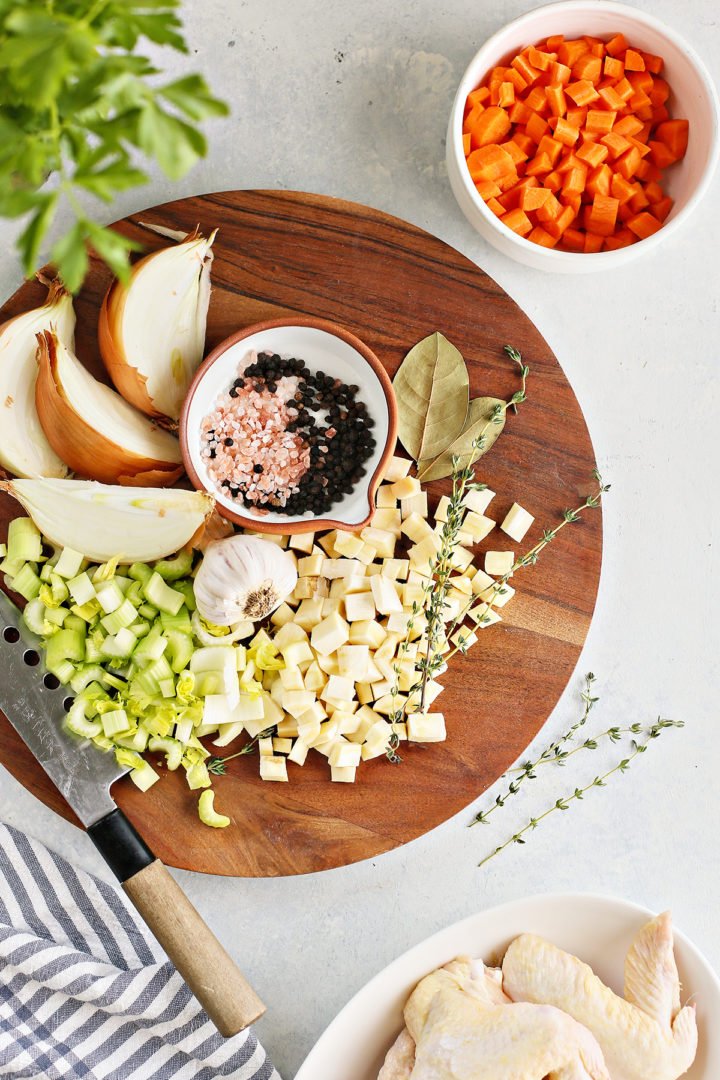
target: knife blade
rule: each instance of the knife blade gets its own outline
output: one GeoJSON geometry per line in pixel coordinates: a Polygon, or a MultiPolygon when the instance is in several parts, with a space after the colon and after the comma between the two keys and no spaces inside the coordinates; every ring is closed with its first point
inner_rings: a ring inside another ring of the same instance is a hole
{"type": "Polygon", "coordinates": [[[0,708],[86,828],[92,840],[121,883],[122,887],[216,1026],[226,1038],[242,1030],[264,1013],[265,1007],[175,881],[115,803],[110,792],[111,785],[129,770],[118,765],[112,753],[107,753],[66,729],[65,707],[72,694],[45,666],[41,639],[31,632],[15,604],[0,590],[0,708]]]}

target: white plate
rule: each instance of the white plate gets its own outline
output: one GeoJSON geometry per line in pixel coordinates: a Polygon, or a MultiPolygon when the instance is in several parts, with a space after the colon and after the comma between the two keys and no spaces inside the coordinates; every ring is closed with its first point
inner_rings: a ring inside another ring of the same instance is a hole
{"type": "MultiPolygon", "coordinates": [[[[327,1028],[297,1073],[295,1080],[376,1080],[386,1052],[402,1027],[402,1010],[409,994],[421,977],[461,954],[482,958],[487,963],[498,962],[512,939],[522,932],[537,933],[591,965],[595,972],[616,992],[622,993],[624,959],[631,940],[644,923],[656,913],[624,900],[592,894],[558,894],[530,897],[481,912],[444,929],[407,951],[371,980],[350,1001],[327,1028]]],[[[675,952],[682,985],[681,1000],[684,1005],[690,998],[697,1006],[699,1048],[695,1063],[683,1080],[716,1080],[720,1075],[720,981],[696,947],[675,927],[675,952]]]]}

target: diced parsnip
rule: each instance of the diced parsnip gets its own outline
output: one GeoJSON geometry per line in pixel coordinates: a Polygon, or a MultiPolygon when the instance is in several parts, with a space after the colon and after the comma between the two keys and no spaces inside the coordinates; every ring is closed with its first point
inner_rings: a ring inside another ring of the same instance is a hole
{"type": "Polygon", "coordinates": [[[349,734],[355,734],[358,730],[361,724],[361,720],[357,713],[353,713],[342,710],[336,710],[333,714],[333,718],[337,720],[339,725],[339,734],[345,736],[349,734]]]}
{"type": "Polygon", "coordinates": [[[368,674],[369,656],[369,645],[344,645],[338,649],[338,660],[340,675],[355,682],[365,680],[368,674]]]}
{"type": "Polygon", "coordinates": [[[429,564],[433,563],[441,545],[440,538],[430,530],[430,534],[424,537],[420,542],[413,544],[408,551],[411,567],[417,569],[419,568],[429,570],[429,564]]]}
{"type": "Polygon", "coordinates": [[[294,619],[295,624],[306,632],[310,631],[323,619],[323,606],[326,600],[320,598],[304,599],[295,612],[294,619]]]}
{"type": "Polygon", "coordinates": [[[253,535],[255,535],[264,540],[274,543],[283,548],[287,548],[289,539],[288,535],[272,533],[259,532],[253,535]]]}
{"type": "Polygon", "coordinates": [[[467,533],[473,537],[475,543],[481,542],[494,529],[496,522],[491,518],[478,514],[474,510],[467,513],[463,522],[463,532],[467,533]]]}
{"type": "Polygon", "coordinates": [[[348,624],[338,613],[329,616],[313,628],[311,635],[311,646],[317,652],[327,656],[333,653],[341,646],[348,642],[350,634],[348,624]]]}
{"type": "Polygon", "coordinates": [[[469,568],[473,562],[473,554],[465,548],[460,545],[456,545],[452,553],[451,562],[451,566],[455,569],[461,572],[469,568]]]}
{"type": "Polygon", "coordinates": [[[394,694],[390,692],[375,700],[373,707],[376,712],[384,715],[389,716],[397,710],[401,709],[407,699],[406,695],[402,694],[394,694]]]}
{"type": "Polygon", "coordinates": [[[288,644],[299,641],[308,641],[308,636],[305,630],[294,622],[285,623],[275,634],[273,640],[273,644],[277,650],[281,651],[288,644]]]}
{"type": "Polygon", "coordinates": [[[301,690],[306,689],[302,674],[298,668],[292,668],[286,667],[277,673],[283,689],[288,690],[301,690]]]}
{"type": "Polygon", "coordinates": [[[403,585],[401,598],[404,607],[411,608],[413,603],[416,603],[419,607],[423,607],[427,598],[424,588],[420,585],[410,584],[408,583],[403,585]]]}
{"type": "Polygon", "coordinates": [[[503,608],[515,594],[515,589],[506,583],[497,586],[492,586],[480,593],[480,599],[493,602],[493,607],[503,608]]]}
{"type": "Polygon", "coordinates": [[[396,722],[391,725],[395,734],[400,741],[408,741],[407,722],[396,722]]]}
{"type": "Polygon", "coordinates": [[[319,736],[322,721],[313,710],[309,710],[297,719],[298,730],[298,737],[309,745],[319,736]]]}
{"type": "Polygon", "coordinates": [[[444,741],[446,737],[446,731],[443,713],[426,713],[414,712],[407,715],[407,732],[409,741],[428,743],[444,741]]]}
{"type": "Polygon", "coordinates": [[[270,616],[270,621],[274,626],[279,627],[292,620],[294,616],[293,610],[287,603],[283,602],[270,616]]]}
{"type": "Polygon", "coordinates": [[[377,491],[375,500],[377,508],[389,508],[394,509],[397,505],[397,501],[395,497],[392,493],[392,485],[388,484],[382,484],[377,491]]]}
{"type": "Polygon", "coordinates": [[[412,514],[417,512],[422,518],[427,518],[428,514],[428,503],[427,492],[421,491],[420,493],[413,495],[401,500],[401,509],[402,519],[404,520],[412,514]]]}
{"type": "Polygon", "coordinates": [[[419,494],[422,490],[420,481],[416,478],[406,476],[392,484],[390,489],[393,493],[396,499],[401,500],[419,494]]]}
{"type": "Polygon", "coordinates": [[[322,572],[323,564],[326,560],[324,556],[312,554],[298,560],[298,573],[300,577],[318,577],[322,572]]]}
{"type": "Polygon", "coordinates": [[[358,699],[362,706],[369,705],[373,702],[374,696],[372,686],[369,682],[358,682],[356,685],[356,691],[358,699]]]}
{"type": "Polygon", "coordinates": [[[486,573],[499,577],[503,576],[511,571],[515,561],[514,552],[510,551],[497,551],[494,550],[485,552],[484,568],[486,573]]]}
{"type": "Polygon", "coordinates": [[[480,515],[484,515],[489,504],[495,496],[495,492],[487,487],[483,490],[470,489],[466,491],[462,501],[462,505],[480,515]]]}
{"type": "Polygon", "coordinates": [[[373,620],[376,615],[375,603],[372,592],[366,592],[350,594],[345,597],[345,612],[348,622],[353,623],[362,620],[373,620]]]}
{"type": "Polygon", "coordinates": [[[340,737],[335,741],[328,757],[330,764],[339,767],[353,767],[358,765],[361,760],[361,748],[359,744],[348,741],[340,737]]]}
{"type": "Polygon", "coordinates": [[[244,723],[241,721],[236,721],[219,725],[217,738],[213,739],[213,744],[219,747],[225,747],[241,734],[244,729],[244,723]]]}
{"type": "Polygon", "coordinates": [[[406,476],[409,472],[412,463],[410,459],[403,458],[398,456],[393,456],[388,464],[384,474],[383,479],[387,484],[392,483],[406,476]]]}
{"type": "Polygon", "coordinates": [[[353,621],[350,626],[349,640],[350,644],[364,644],[376,649],[383,643],[387,635],[385,629],[372,619],[353,621]]]}
{"type": "Polygon", "coordinates": [[[356,768],[352,766],[337,766],[331,765],[331,782],[354,783],[356,776],[356,768]]]}
{"type": "Polygon", "coordinates": [[[360,534],[362,539],[375,548],[377,556],[390,558],[394,556],[396,538],[393,532],[372,526],[367,526],[362,529],[360,534]]]}
{"type": "Polygon", "coordinates": [[[334,742],[339,736],[339,721],[335,720],[331,718],[323,722],[320,727],[320,732],[310,744],[314,748],[327,755],[330,751],[334,742]]]}
{"type": "Polygon", "coordinates": [[[384,676],[377,666],[373,658],[369,658],[366,679],[360,681],[372,683],[380,681],[384,676]]]}
{"type": "Polygon", "coordinates": [[[322,671],[315,659],[310,665],[304,676],[304,685],[306,689],[316,692],[324,686],[327,680],[327,675],[322,671]]]}
{"type": "Polygon", "coordinates": [[[502,523],[500,527],[508,535],[517,542],[522,541],[535,519],[532,515],[517,503],[513,503],[502,523]]]}
{"type": "Polygon", "coordinates": [[[403,534],[407,536],[410,541],[416,544],[426,538],[433,535],[433,530],[426,520],[418,514],[412,514],[402,522],[401,530],[403,534]]]}
{"type": "Polygon", "coordinates": [[[403,612],[402,604],[395,586],[394,582],[388,578],[381,575],[376,575],[371,580],[372,594],[377,611],[382,615],[388,615],[394,612],[403,612]]]}
{"type": "Polygon", "coordinates": [[[305,641],[300,641],[292,642],[287,645],[281,650],[284,662],[289,667],[298,666],[304,662],[312,662],[314,655],[309,643],[306,639],[305,641]]]}
{"type": "Polygon", "coordinates": [[[283,737],[273,737],[271,740],[272,749],[275,754],[289,754],[292,748],[292,739],[283,737]]]}
{"type": "Polygon", "coordinates": [[[261,756],[273,756],[273,744],[274,740],[270,737],[257,739],[257,743],[258,751],[261,756]]]}
{"type": "Polygon", "coordinates": [[[353,679],[338,674],[330,676],[326,685],[320,695],[320,699],[324,701],[343,701],[352,700],[355,696],[355,688],[353,679]]]}
{"type": "Polygon", "coordinates": [[[255,720],[262,720],[264,717],[264,705],[261,695],[254,696],[242,691],[239,696],[239,700],[234,710],[233,720],[240,720],[245,723],[255,720]]]}
{"type": "Polygon", "coordinates": [[[285,715],[282,720],[278,722],[276,729],[278,737],[296,739],[299,733],[298,728],[298,723],[297,719],[285,715]]]}
{"type": "Polygon", "coordinates": [[[399,508],[382,508],[376,510],[371,519],[371,527],[390,532],[398,539],[402,533],[400,532],[402,520],[401,512],[399,508]]]}
{"type": "Polygon", "coordinates": [[[463,641],[466,650],[476,643],[478,639],[476,633],[464,627],[463,627],[451,636],[452,643],[460,648],[461,648],[463,641]]]}
{"type": "Polygon", "coordinates": [[[447,496],[442,496],[439,501],[436,509],[434,515],[435,522],[440,522],[445,523],[447,520],[447,513],[452,500],[447,496]]]}
{"type": "Polygon", "coordinates": [[[287,760],[292,761],[300,766],[304,765],[307,755],[309,747],[302,739],[298,738],[294,741],[291,751],[288,755],[287,760]]]}
{"type": "Polygon", "coordinates": [[[317,539],[317,543],[322,549],[327,557],[332,557],[334,553],[334,545],[337,534],[337,530],[332,530],[327,533],[320,535],[317,539]]]}
{"type": "MultiPolygon", "coordinates": [[[[440,683],[433,679],[429,679],[426,684],[425,691],[425,704],[430,706],[442,693],[444,688],[440,683]]],[[[421,695],[419,690],[412,695],[408,697],[408,709],[419,708],[421,695]]]]}
{"type": "Polygon", "coordinates": [[[396,653],[397,647],[401,640],[403,635],[399,633],[388,633],[380,646],[376,650],[374,655],[376,659],[380,657],[388,660],[392,660],[396,653]]]}
{"type": "MultiPolygon", "coordinates": [[[[352,717],[356,722],[356,728],[352,731],[342,731],[342,734],[351,741],[359,744],[363,742],[372,726],[383,719],[367,704],[363,704],[352,717]]],[[[340,725],[341,729],[344,726],[341,718],[340,725]]]]}
{"type": "Polygon", "coordinates": [[[347,579],[352,575],[359,575],[364,576],[364,566],[359,560],[342,558],[324,559],[321,575],[329,580],[342,579],[347,579]]]}
{"type": "Polygon", "coordinates": [[[398,688],[401,693],[407,693],[416,680],[416,674],[414,660],[408,659],[402,661],[397,665],[399,669],[398,684],[398,688]]]}
{"type": "Polygon", "coordinates": [[[409,559],[384,559],[381,572],[383,576],[396,580],[406,581],[409,573],[409,559]]]}
{"type": "Polygon", "coordinates": [[[376,548],[371,544],[364,540],[362,549],[358,552],[357,557],[363,564],[367,568],[374,560],[377,554],[376,548]]]}
{"type": "Polygon", "coordinates": [[[364,546],[364,541],[358,535],[347,532],[342,532],[338,531],[334,546],[336,551],[340,556],[355,559],[364,546]]]}
{"type": "Polygon", "coordinates": [[[327,655],[316,653],[316,661],[321,670],[328,676],[339,674],[339,665],[337,655],[337,650],[331,654],[327,655]]]}
{"type": "Polygon", "coordinates": [[[479,629],[481,629],[501,621],[501,616],[492,608],[488,609],[488,604],[486,603],[481,605],[468,615],[477,625],[479,629]]]}
{"type": "MultiPolygon", "coordinates": [[[[370,564],[366,566],[365,570],[366,578],[369,578],[377,574],[381,573],[382,566],[379,562],[375,561],[370,564]]],[[[381,555],[377,557],[382,557],[381,555]]]]}
{"type": "Polygon", "coordinates": [[[312,692],[305,690],[284,690],[281,697],[283,709],[292,716],[299,720],[303,713],[309,709],[315,702],[315,696],[312,692]]]}
{"type": "Polygon", "coordinates": [[[273,756],[260,756],[260,775],[263,780],[270,781],[288,782],[286,758],[281,756],[273,756]]]}
{"type": "Polygon", "coordinates": [[[391,614],[388,618],[386,624],[386,628],[389,633],[401,633],[404,635],[408,628],[408,624],[413,617],[412,609],[405,608],[400,612],[391,614]]]}
{"type": "Polygon", "coordinates": [[[471,584],[472,592],[476,595],[480,595],[486,588],[490,587],[494,584],[494,580],[491,576],[481,569],[478,569],[471,579],[471,584]]]}
{"type": "Polygon", "coordinates": [[[392,731],[391,725],[387,723],[384,719],[378,718],[374,724],[368,729],[362,748],[362,757],[364,761],[371,757],[378,756],[386,751],[392,731]]]}
{"type": "Polygon", "coordinates": [[[304,599],[310,598],[314,597],[317,591],[317,578],[306,578],[300,577],[289,599],[293,602],[297,603],[304,599]]]}
{"type": "Polygon", "coordinates": [[[289,547],[299,552],[310,553],[312,550],[315,535],[314,532],[308,532],[306,533],[292,534],[289,539],[289,547]]]}

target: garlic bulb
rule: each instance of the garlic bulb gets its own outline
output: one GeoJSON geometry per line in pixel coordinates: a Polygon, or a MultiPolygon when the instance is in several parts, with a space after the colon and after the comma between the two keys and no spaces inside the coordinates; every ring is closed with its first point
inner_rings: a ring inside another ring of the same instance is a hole
{"type": "Polygon", "coordinates": [[[204,619],[221,626],[231,626],[243,620],[259,621],[277,608],[293,590],[297,582],[297,570],[290,555],[273,542],[242,534],[211,543],[208,547],[195,579],[194,589],[198,610],[204,619]]]}
{"type": "Polygon", "coordinates": [[[73,548],[94,561],[103,562],[118,556],[121,563],[148,562],[170,555],[194,540],[214,508],[214,498],[206,493],[173,488],[159,489],[105,485],[91,481],[59,479],[31,479],[2,482],[0,486],[20,502],[43,534],[52,542],[60,546],[73,548]]]}
{"type": "Polygon", "coordinates": [[[217,229],[207,239],[196,231],[182,242],[149,254],[133,265],[129,286],[114,282],[103,301],[98,328],[100,351],[113,383],[125,399],[149,416],[178,419],[189,384],[203,357],[210,291],[211,248],[217,229]]]}
{"type": "Polygon", "coordinates": [[[0,327],[0,428],[2,432],[0,443],[0,465],[19,477],[65,477],[68,473],[67,464],[56,454],[42,429],[35,402],[37,334],[53,329],[60,341],[70,348],[74,346],[75,315],[70,294],[56,282],[50,285],[47,301],[43,306],[13,318],[0,327]]]}

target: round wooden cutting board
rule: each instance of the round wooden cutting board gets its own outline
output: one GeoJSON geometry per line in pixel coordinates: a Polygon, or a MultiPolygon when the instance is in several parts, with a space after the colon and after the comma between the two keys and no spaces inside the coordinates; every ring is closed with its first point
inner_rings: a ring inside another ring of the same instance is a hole
{"type": "MultiPolygon", "coordinates": [[[[143,223],[187,230],[218,228],[207,336],[208,350],[234,331],[256,321],[302,314],[332,319],[363,339],[393,374],[409,349],[424,336],[439,330],[462,352],[470,371],[471,395],[506,397],[519,386],[514,369],[502,350],[506,343],[518,348],[530,367],[527,404],[509,418],[504,432],[476,472],[497,494],[488,512],[500,521],[515,500],[537,518],[519,551],[524,550],[592,489],[593,449],[580,407],[553,353],[531,322],[495,282],[454,249],[405,222],[357,204],[298,192],[234,191],[189,198],[138,213],[116,227],[153,250],[166,243],[143,223]]],[[[197,819],[196,798],[179,773],[167,773],[144,795],[126,778],[114,785],[113,796],[160,858],[171,866],[224,875],[267,876],[314,872],[371,857],[418,837],[469,805],[519,756],[547,718],[572,675],[590,624],[600,573],[602,537],[601,513],[595,510],[561,533],[535,565],[515,575],[516,596],[503,612],[503,621],[480,631],[480,640],[466,657],[456,656],[442,680],[446,688],[435,706],[444,713],[449,739],[425,748],[401,744],[402,764],[390,764],[383,756],[359,767],[355,784],[330,783],[327,760],[313,753],[303,768],[289,765],[290,783],[261,782],[254,754],[235,759],[215,782],[217,808],[233,818],[226,830],[210,830],[197,819]]],[[[0,716],[0,762],[44,803],[72,821],[77,821],[5,719],[0,716]]],[[[95,260],[77,302],[77,353],[96,374],[102,373],[96,341],[98,310],[111,275],[95,260]]],[[[43,301],[44,288],[33,282],[24,284],[0,311],[2,321],[43,301]]],[[[481,547],[511,547],[509,538],[495,530],[481,547]]],[[[0,512],[7,522],[20,507],[3,495],[0,512]]],[[[447,490],[448,480],[432,484],[433,497],[447,490]]]]}

